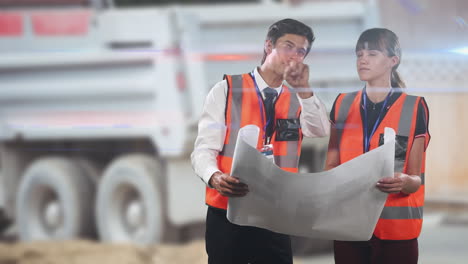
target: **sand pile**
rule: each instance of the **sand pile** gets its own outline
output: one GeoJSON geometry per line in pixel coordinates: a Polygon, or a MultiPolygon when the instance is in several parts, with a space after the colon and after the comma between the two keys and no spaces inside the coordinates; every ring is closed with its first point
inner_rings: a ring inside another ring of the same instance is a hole
{"type": "Polygon", "coordinates": [[[0,244],[0,264],[88,264],[92,263],[107,264],[180,264],[184,263],[197,264],[207,263],[207,257],[205,251],[203,239],[180,245],[159,245],[144,247],[139,247],[134,245],[116,244],[107,244],[90,241],[79,240],[81,241],[48,242],[39,242],[0,244]]]}

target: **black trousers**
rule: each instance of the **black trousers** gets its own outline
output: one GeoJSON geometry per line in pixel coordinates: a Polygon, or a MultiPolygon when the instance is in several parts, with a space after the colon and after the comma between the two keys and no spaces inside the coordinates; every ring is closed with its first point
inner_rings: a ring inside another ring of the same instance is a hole
{"type": "Polygon", "coordinates": [[[293,263],[292,258],[291,241],[288,235],[281,234],[260,228],[248,226],[241,226],[233,224],[227,220],[226,215],[227,211],[210,207],[208,207],[206,223],[206,249],[208,256],[208,264],[261,264],[289,264],[293,263]]]}

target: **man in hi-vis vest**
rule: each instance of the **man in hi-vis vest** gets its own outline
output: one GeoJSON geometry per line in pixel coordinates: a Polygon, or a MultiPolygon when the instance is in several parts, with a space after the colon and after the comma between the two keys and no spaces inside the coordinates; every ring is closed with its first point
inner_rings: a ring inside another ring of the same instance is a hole
{"type": "Polygon", "coordinates": [[[208,207],[206,223],[206,249],[210,263],[222,264],[233,263],[237,264],[250,263],[292,263],[291,243],[289,236],[256,227],[241,226],[230,223],[226,217],[228,197],[243,197],[249,192],[249,188],[234,175],[230,175],[234,149],[239,129],[246,125],[253,124],[261,128],[257,147],[278,166],[287,171],[297,172],[303,136],[314,137],[328,136],[330,124],[325,107],[309,87],[309,68],[303,62],[315,38],[310,27],[294,19],[285,19],[270,25],[264,45],[264,53],[262,64],[249,72],[238,75],[225,75],[223,80],[214,85],[206,98],[202,115],[198,125],[198,135],[191,158],[193,167],[196,173],[206,184],[206,203],[208,207]],[[287,81],[291,88],[285,85],[283,81],[287,81]]]}

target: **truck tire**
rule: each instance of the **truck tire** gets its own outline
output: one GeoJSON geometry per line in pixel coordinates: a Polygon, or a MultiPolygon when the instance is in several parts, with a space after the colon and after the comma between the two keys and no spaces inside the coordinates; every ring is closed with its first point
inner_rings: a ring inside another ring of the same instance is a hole
{"type": "Polygon", "coordinates": [[[25,241],[59,239],[57,240],[71,239],[79,237],[86,237],[92,235],[94,228],[93,220],[94,186],[83,168],[71,159],[60,157],[45,157],[33,162],[26,170],[21,181],[16,201],[16,218],[18,225],[18,230],[20,239],[25,241]]]}
{"type": "Polygon", "coordinates": [[[160,242],[163,238],[163,233],[166,222],[164,196],[164,170],[162,164],[156,159],[148,155],[140,154],[128,154],[112,162],[105,171],[98,187],[96,210],[96,220],[98,229],[98,233],[101,240],[111,242],[130,242],[142,245],[160,242]]]}

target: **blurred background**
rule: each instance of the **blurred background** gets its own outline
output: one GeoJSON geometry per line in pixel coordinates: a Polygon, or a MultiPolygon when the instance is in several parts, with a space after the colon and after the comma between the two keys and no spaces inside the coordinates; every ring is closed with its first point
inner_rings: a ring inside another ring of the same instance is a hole
{"type": "MultiPolygon", "coordinates": [[[[204,244],[204,185],[192,171],[189,158],[197,132],[197,124],[207,92],[223,75],[248,72],[260,64],[267,29],[273,22],[288,17],[300,20],[313,28],[316,39],[306,61],[310,66],[310,84],[329,110],[337,94],[363,88],[355,69],[354,46],[361,32],[370,27],[387,27],[399,36],[403,52],[399,70],[411,94],[424,96],[429,106],[431,142],[427,151],[425,222],[420,240],[420,263],[465,263],[468,259],[468,156],[464,152],[468,147],[464,132],[468,127],[468,2],[463,0],[332,0],[39,0],[0,0],[0,233],[0,263],[91,263],[206,263],[204,244]]],[[[294,236],[295,263],[332,263],[331,242],[294,236]]],[[[302,172],[322,171],[329,138],[304,140],[300,168],[302,172]]]]}

